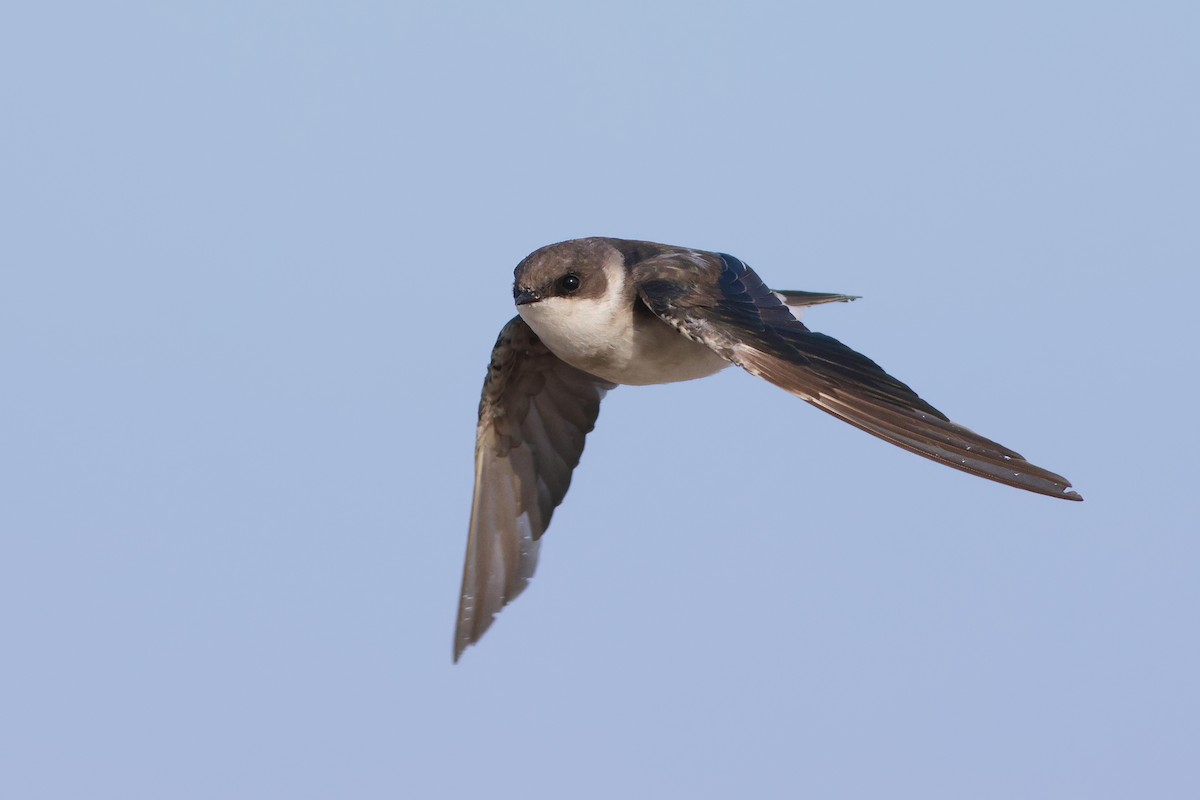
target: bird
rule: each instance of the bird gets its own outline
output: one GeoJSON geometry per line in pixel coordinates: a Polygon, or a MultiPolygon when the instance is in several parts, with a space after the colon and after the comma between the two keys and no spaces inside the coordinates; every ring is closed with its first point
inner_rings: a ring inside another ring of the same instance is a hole
{"type": "Polygon", "coordinates": [[[496,614],[525,588],[535,571],[540,544],[555,509],[562,503],[605,394],[618,385],[647,385],[699,379],[734,365],[883,440],[950,467],[1020,489],[1067,500],[1083,500],[1066,478],[1030,463],[1014,451],[953,422],[873,361],[832,337],[810,330],[798,318],[806,306],[859,299],[852,295],[770,289],[746,263],[729,254],[634,240],[591,236],[547,245],[526,256],[514,270],[513,298],[518,314],[502,328],[491,355],[478,409],[473,500],[453,651],[454,662],[489,629],[496,614]]]}

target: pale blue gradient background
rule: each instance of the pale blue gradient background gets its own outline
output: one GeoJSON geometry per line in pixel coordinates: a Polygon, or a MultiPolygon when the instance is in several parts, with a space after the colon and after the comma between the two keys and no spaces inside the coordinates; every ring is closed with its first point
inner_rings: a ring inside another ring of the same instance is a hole
{"type": "Polygon", "coordinates": [[[1196,308],[1200,262],[1200,16],[1195,3],[793,4],[546,4],[10,4],[0,18],[0,796],[7,798],[493,798],[730,797],[1099,798],[1200,796],[1200,547],[1197,543],[1196,308]],[[778,287],[863,294],[861,302],[811,311],[808,322],[866,352],[956,419],[1071,477],[1088,502],[1061,503],[967,477],[879,442],[736,370],[696,383],[612,392],[547,541],[536,581],[456,668],[449,661],[472,481],[475,407],[490,347],[511,310],[511,269],[526,252],[551,241],[601,233],[732,251],[778,287]]]}

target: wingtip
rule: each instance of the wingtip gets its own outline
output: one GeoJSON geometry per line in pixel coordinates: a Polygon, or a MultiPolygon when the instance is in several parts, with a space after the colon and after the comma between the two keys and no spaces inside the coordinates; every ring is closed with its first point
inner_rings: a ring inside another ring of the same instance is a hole
{"type": "Polygon", "coordinates": [[[457,664],[465,651],[473,642],[469,641],[465,641],[460,637],[456,635],[453,647],[452,662],[453,664],[457,664]]]}

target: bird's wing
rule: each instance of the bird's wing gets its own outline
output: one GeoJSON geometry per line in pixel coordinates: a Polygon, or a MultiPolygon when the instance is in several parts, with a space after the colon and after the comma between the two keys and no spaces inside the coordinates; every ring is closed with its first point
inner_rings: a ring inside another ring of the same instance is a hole
{"type": "Polygon", "coordinates": [[[777,295],[766,287],[754,271],[732,256],[688,251],[683,255],[662,254],[632,267],[642,301],[658,316],[686,336],[709,347],[729,361],[857,427],[894,444],[948,466],[1015,487],[1055,497],[1080,501],[1065,478],[1029,463],[1016,452],[956,424],[868,358],[831,337],[811,331],[796,319],[777,295]]]}
{"type": "Polygon", "coordinates": [[[500,609],[519,594],[535,571],[540,538],[548,526],[554,509],[562,502],[584,447],[585,436],[594,428],[602,396],[615,385],[572,367],[553,355],[519,316],[504,326],[494,347],[480,402],[477,432],[475,486],[454,647],[454,659],[483,635],[500,609]]]}

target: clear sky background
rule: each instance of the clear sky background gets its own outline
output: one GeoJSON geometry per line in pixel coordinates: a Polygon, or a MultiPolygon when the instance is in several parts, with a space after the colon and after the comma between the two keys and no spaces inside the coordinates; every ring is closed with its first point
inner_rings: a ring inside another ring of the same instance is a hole
{"type": "Polygon", "coordinates": [[[9,3],[0,16],[0,790],[4,798],[584,798],[649,797],[1178,798],[1200,796],[1200,545],[1197,540],[1196,308],[1200,262],[1200,14],[1197,3],[189,3],[9,3]],[[471,493],[476,402],[494,336],[511,315],[511,268],[536,246],[587,234],[642,238],[736,253],[775,287],[863,294],[863,301],[810,311],[807,322],[865,352],[953,417],[1071,479],[1087,502],[1068,504],[968,477],[880,442],[735,369],[699,382],[612,392],[544,546],[538,578],[456,667],[450,648],[471,493]]]}

